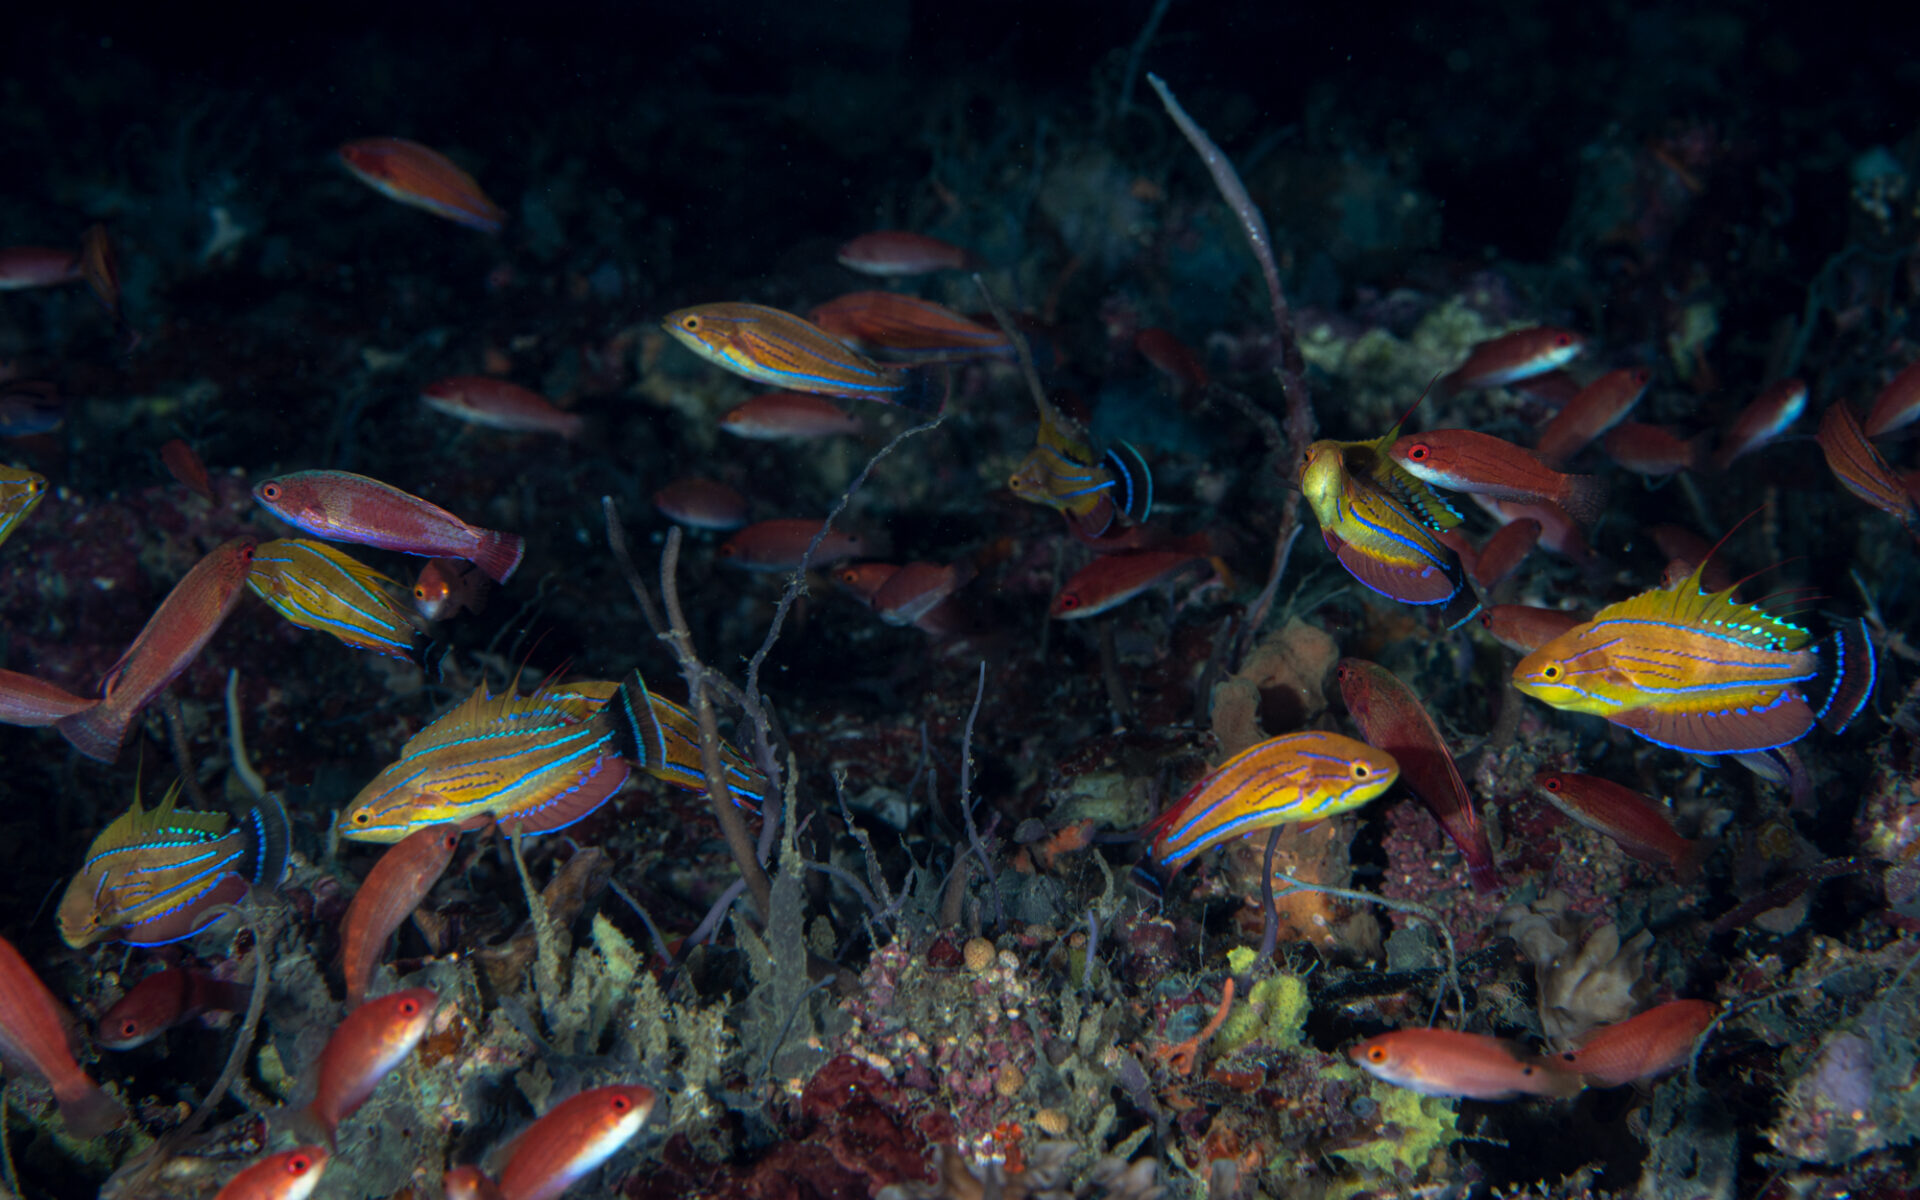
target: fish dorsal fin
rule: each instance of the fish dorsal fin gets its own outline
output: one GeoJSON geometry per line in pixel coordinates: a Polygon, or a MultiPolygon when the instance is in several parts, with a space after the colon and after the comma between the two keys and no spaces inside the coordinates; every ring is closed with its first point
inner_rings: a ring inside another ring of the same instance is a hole
{"type": "Polygon", "coordinates": [[[1407,471],[1392,459],[1390,449],[1400,436],[1402,424],[1397,422],[1382,438],[1372,441],[1342,443],[1344,462],[1350,472],[1363,475],[1377,483],[1406,506],[1432,530],[1445,531],[1456,527],[1464,521],[1462,513],[1429,485],[1407,471]]]}
{"type": "Polygon", "coordinates": [[[1769,614],[1758,606],[1733,600],[1734,587],[1718,592],[1707,592],[1701,581],[1707,563],[1704,559],[1690,574],[1667,587],[1653,589],[1604,608],[1594,618],[1595,622],[1617,619],[1643,619],[1693,625],[1767,649],[1794,651],[1804,648],[1811,640],[1810,630],[1769,614]]]}
{"type": "Polygon", "coordinates": [[[394,580],[334,547],[304,539],[296,539],[296,544],[306,551],[323,558],[361,584],[375,590],[400,587],[394,580]]]}
{"type": "Polygon", "coordinates": [[[1088,443],[1079,439],[1077,430],[1070,428],[1066,423],[1067,419],[1050,405],[1041,414],[1040,425],[1036,440],[1039,444],[1055,451],[1070,461],[1082,466],[1091,467],[1098,463],[1099,457],[1088,443]]]}
{"type": "Polygon", "coordinates": [[[430,749],[451,732],[467,733],[507,717],[506,702],[514,698],[508,693],[496,698],[489,695],[484,682],[465,700],[418,732],[403,745],[400,757],[404,759],[416,753],[430,749]]]}
{"type": "Polygon", "coordinates": [[[208,837],[219,837],[227,831],[230,821],[226,814],[217,812],[180,811],[177,807],[182,785],[177,779],[157,805],[150,809],[145,808],[136,794],[132,807],[112,822],[97,836],[89,850],[88,857],[147,841],[166,829],[208,837]]]}

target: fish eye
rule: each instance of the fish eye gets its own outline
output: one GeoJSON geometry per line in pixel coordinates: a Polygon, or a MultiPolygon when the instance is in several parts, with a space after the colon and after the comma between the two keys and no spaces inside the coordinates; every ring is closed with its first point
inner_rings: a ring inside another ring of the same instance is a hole
{"type": "Polygon", "coordinates": [[[120,1033],[123,1038],[135,1036],[139,1031],[139,1026],[137,1022],[131,1019],[122,1021],[120,1028],[120,1033]]]}
{"type": "Polygon", "coordinates": [[[352,819],[354,824],[362,826],[366,825],[370,820],[370,814],[364,811],[354,813],[352,819]]]}
{"type": "Polygon", "coordinates": [[[411,1017],[419,1012],[420,1007],[417,1001],[409,998],[401,1002],[398,1007],[398,1011],[402,1016],[411,1017]]]}
{"type": "Polygon", "coordinates": [[[427,599],[427,592],[424,586],[416,586],[413,590],[413,594],[416,599],[423,601],[427,599]]]}
{"type": "Polygon", "coordinates": [[[1429,447],[1425,444],[1416,444],[1408,449],[1407,456],[1410,460],[1417,462],[1425,462],[1429,455],[1429,447]]]}
{"type": "Polygon", "coordinates": [[[296,1176],[303,1175],[311,1169],[314,1163],[311,1157],[305,1154],[297,1154],[287,1160],[286,1167],[288,1174],[296,1176]]]}
{"type": "Polygon", "coordinates": [[[1542,785],[1548,790],[1554,792],[1559,792],[1563,786],[1562,780],[1556,776],[1547,778],[1542,785]]]}
{"type": "Polygon", "coordinates": [[[43,492],[47,486],[45,480],[41,479],[34,479],[28,485],[28,492],[33,495],[37,495],[43,492]]]}
{"type": "Polygon", "coordinates": [[[1384,1063],[1387,1058],[1385,1047],[1375,1046],[1368,1049],[1366,1056],[1369,1061],[1377,1064],[1384,1063]]]}
{"type": "Polygon", "coordinates": [[[442,844],[446,849],[451,850],[457,848],[459,840],[458,834],[448,834],[442,840],[442,844]]]}
{"type": "Polygon", "coordinates": [[[689,315],[681,319],[680,325],[683,329],[689,332],[696,332],[700,329],[701,321],[697,315],[689,315]]]}
{"type": "Polygon", "coordinates": [[[1553,680],[1559,678],[1561,671],[1559,665],[1548,665],[1542,669],[1541,674],[1544,679],[1553,680]]]}
{"type": "Polygon", "coordinates": [[[1555,338],[1555,345],[1563,348],[1572,344],[1572,336],[1564,331],[1555,338]]]}
{"type": "Polygon", "coordinates": [[[281,489],[279,485],[274,483],[268,483],[261,486],[261,494],[263,498],[270,501],[279,499],[281,494],[281,489]]]}
{"type": "Polygon", "coordinates": [[[1482,612],[1478,619],[1484,628],[1491,629],[1491,617],[1490,613],[1482,612]]]}
{"type": "Polygon", "coordinates": [[[1368,777],[1370,773],[1369,767],[1363,763],[1356,763],[1353,767],[1353,774],[1356,779],[1364,779],[1368,777]]]}
{"type": "Polygon", "coordinates": [[[619,1113],[625,1113],[631,1106],[631,1102],[625,1095],[615,1095],[611,1101],[611,1107],[614,1112],[619,1113]]]}
{"type": "Polygon", "coordinates": [[[1643,386],[1651,380],[1650,371],[1644,369],[1640,369],[1635,371],[1632,377],[1633,381],[1638,385],[1643,386]]]}
{"type": "Polygon", "coordinates": [[[1060,607],[1064,611],[1070,611],[1076,609],[1080,606],[1080,602],[1077,596],[1071,593],[1066,593],[1061,596],[1059,600],[1060,607]]]}

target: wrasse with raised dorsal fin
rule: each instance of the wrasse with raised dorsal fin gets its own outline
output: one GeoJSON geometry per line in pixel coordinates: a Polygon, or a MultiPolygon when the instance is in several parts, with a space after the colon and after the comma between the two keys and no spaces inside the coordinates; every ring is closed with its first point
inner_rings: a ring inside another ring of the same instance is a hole
{"type": "Polygon", "coordinates": [[[35,472],[20,467],[0,466],[0,545],[4,543],[44,498],[49,488],[46,478],[35,472]]]}
{"type": "MultiPolygon", "coordinates": [[[[638,670],[617,686],[618,703],[614,722],[621,728],[622,749],[635,767],[662,781],[691,791],[706,791],[706,779],[698,723],[690,711],[651,692],[638,670]]],[[[737,806],[756,809],[766,801],[769,790],[765,777],[737,750],[722,738],[718,747],[730,795],[737,806]]],[[[594,684],[595,689],[617,685],[594,684]]]]}
{"type": "Polygon", "coordinates": [[[744,377],[777,388],[893,404],[921,413],[936,413],[945,402],[944,380],[925,370],[882,366],[802,317],[766,306],[740,302],[719,302],[676,310],[663,318],[663,328],[679,342],[704,359],[744,377]]]}
{"type": "Polygon", "coordinates": [[[251,886],[277,887],[285,876],[290,850],[288,817],[278,798],[271,792],[243,816],[178,809],[181,784],[176,782],[153,809],[144,808],[136,794],[134,804],[95,838],[58,908],[57,923],[65,943],[77,949],[102,941],[117,941],[136,946],[156,946],[193,936],[219,918],[208,910],[237,902],[251,886]]]}
{"type": "Polygon", "coordinates": [[[307,539],[282,539],[259,544],[247,580],[248,589],[296,626],[327,633],[348,646],[410,661],[415,661],[415,627],[393,596],[399,584],[331,546],[307,539]]]}
{"type": "Polygon", "coordinates": [[[1102,538],[1118,515],[1135,524],[1144,524],[1151,515],[1153,500],[1152,475],[1140,453],[1125,441],[1102,454],[1066,428],[1050,407],[1042,411],[1036,443],[1009,480],[1009,489],[1020,499],[1060,511],[1075,534],[1085,540],[1102,538]]]}
{"type": "Polygon", "coordinates": [[[486,195],[473,177],[440,152],[419,143],[400,138],[378,137],[352,141],[339,147],[338,156],[349,172],[372,188],[391,199],[486,233],[499,233],[506,214],[486,195]]]}
{"type": "Polygon", "coordinates": [[[1864,621],[1848,621],[1816,646],[1810,630],[1733,599],[1733,588],[1710,593],[1701,584],[1704,561],[1681,579],[1612,605],[1527,655],[1512,672],[1516,688],[1558,709],[1597,715],[1660,745],[1698,755],[1742,754],[1784,746],[1806,735],[1816,723],[1839,733],[1865,706],[1874,685],[1875,667],[1864,621]]]}
{"type": "Polygon", "coordinates": [[[1141,834],[1151,837],[1151,855],[1156,863],[1176,870],[1211,846],[1275,825],[1318,821],[1359,807],[1381,794],[1399,777],[1399,766],[1391,755],[1357,740],[1329,732],[1305,731],[1268,739],[1234,756],[1199,780],[1182,798],[1146,826],[1141,834]]]}
{"type": "Polygon", "coordinates": [[[1831,405],[1823,416],[1816,440],[1831,471],[1844,488],[1868,504],[1898,519],[1910,534],[1920,539],[1920,506],[1905,484],[1868,440],[1859,421],[1846,401],[1840,400],[1831,405]]]}
{"type": "Polygon", "coordinates": [[[813,309],[808,317],[828,333],[865,352],[895,359],[962,361],[986,357],[1011,359],[1015,352],[1005,332],[974,321],[943,305],[901,293],[882,291],[860,291],[840,296],[813,309]]]}
{"type": "Polygon", "coordinates": [[[398,760],[379,773],[349,804],[339,824],[341,835],[355,841],[396,842],[424,826],[451,823],[469,831],[496,822],[508,833],[540,834],[557,830],[584,818],[618,791],[628,777],[628,763],[620,755],[614,725],[602,711],[618,685],[609,683],[541,687],[525,698],[513,690],[492,697],[484,685],[406,742],[398,760]]]}
{"type": "Polygon", "coordinates": [[[1493,436],[1466,429],[1436,429],[1401,437],[1387,450],[1392,460],[1409,473],[1431,486],[1525,503],[1555,503],[1581,524],[1590,525],[1600,517],[1608,494],[1605,482],[1596,476],[1564,474],[1553,469],[1532,452],[1493,436]]]}

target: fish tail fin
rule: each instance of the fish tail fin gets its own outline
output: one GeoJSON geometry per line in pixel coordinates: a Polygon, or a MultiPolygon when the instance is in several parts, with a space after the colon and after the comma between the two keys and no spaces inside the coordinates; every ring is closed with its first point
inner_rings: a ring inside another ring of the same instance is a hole
{"type": "Polygon", "coordinates": [[[1866,706],[1876,682],[1877,670],[1873,649],[1864,619],[1855,618],[1844,623],[1834,632],[1820,656],[1820,673],[1815,685],[1824,685],[1824,700],[1816,711],[1816,718],[1823,727],[1835,734],[1842,733],[1866,706]]]}
{"type": "Polygon", "coordinates": [[[83,1140],[91,1140],[100,1137],[124,1122],[128,1115],[124,1107],[102,1088],[82,1074],[79,1087],[56,1089],[56,1100],[64,1122],[72,1135],[83,1140]]]}
{"type": "Polygon", "coordinates": [[[1445,632],[1451,633],[1465,625],[1483,610],[1484,602],[1476,589],[1463,578],[1456,591],[1445,603],[1440,615],[1445,622],[1445,632]]]}
{"type": "Polygon", "coordinates": [[[899,369],[900,391],[891,397],[893,402],[912,411],[929,417],[938,415],[944,407],[951,394],[952,378],[950,368],[942,363],[924,367],[899,369]]]}
{"type": "Polygon", "coordinates": [[[1569,475],[1565,495],[1557,499],[1561,509],[1577,523],[1583,526],[1592,526],[1604,512],[1610,489],[1605,480],[1598,476],[1590,475],[1569,475]]]}
{"type": "Polygon", "coordinates": [[[506,583],[521,563],[525,548],[524,539],[519,535],[488,530],[477,530],[480,541],[469,559],[496,583],[506,583]]]}
{"type": "Polygon", "coordinates": [[[106,763],[115,762],[124,743],[134,714],[126,711],[109,699],[83,711],[55,721],[55,727],[75,748],[88,757],[106,763]]]}
{"type": "Polygon", "coordinates": [[[252,832],[252,846],[247,859],[241,865],[242,872],[254,885],[275,889],[284,881],[288,871],[291,849],[291,829],[288,814],[278,794],[269,789],[244,818],[252,832]]]}
{"type": "Polygon", "coordinates": [[[615,744],[621,756],[638,769],[645,770],[656,768],[665,761],[664,737],[654,710],[651,695],[640,672],[636,669],[618,686],[615,702],[608,707],[616,733],[615,744]]]}
{"type": "Polygon", "coordinates": [[[1153,502],[1153,482],[1151,472],[1143,457],[1132,444],[1123,441],[1105,455],[1108,468],[1118,485],[1118,494],[1114,497],[1120,510],[1136,524],[1144,524],[1151,514],[1153,502]]]}

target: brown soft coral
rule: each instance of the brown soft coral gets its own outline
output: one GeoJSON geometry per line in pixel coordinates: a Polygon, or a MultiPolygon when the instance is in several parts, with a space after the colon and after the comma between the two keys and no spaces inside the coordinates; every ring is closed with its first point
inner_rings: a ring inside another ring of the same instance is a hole
{"type": "Polygon", "coordinates": [[[1640,1010],[1653,987],[1646,974],[1646,955],[1652,944],[1652,935],[1644,929],[1623,944],[1614,923],[1597,924],[1567,912],[1568,897],[1556,890],[1529,905],[1512,905],[1501,912],[1497,924],[1517,943],[1535,967],[1539,1014],[1544,1035],[1554,1044],[1571,1045],[1594,1027],[1623,1020],[1640,1010]]]}

